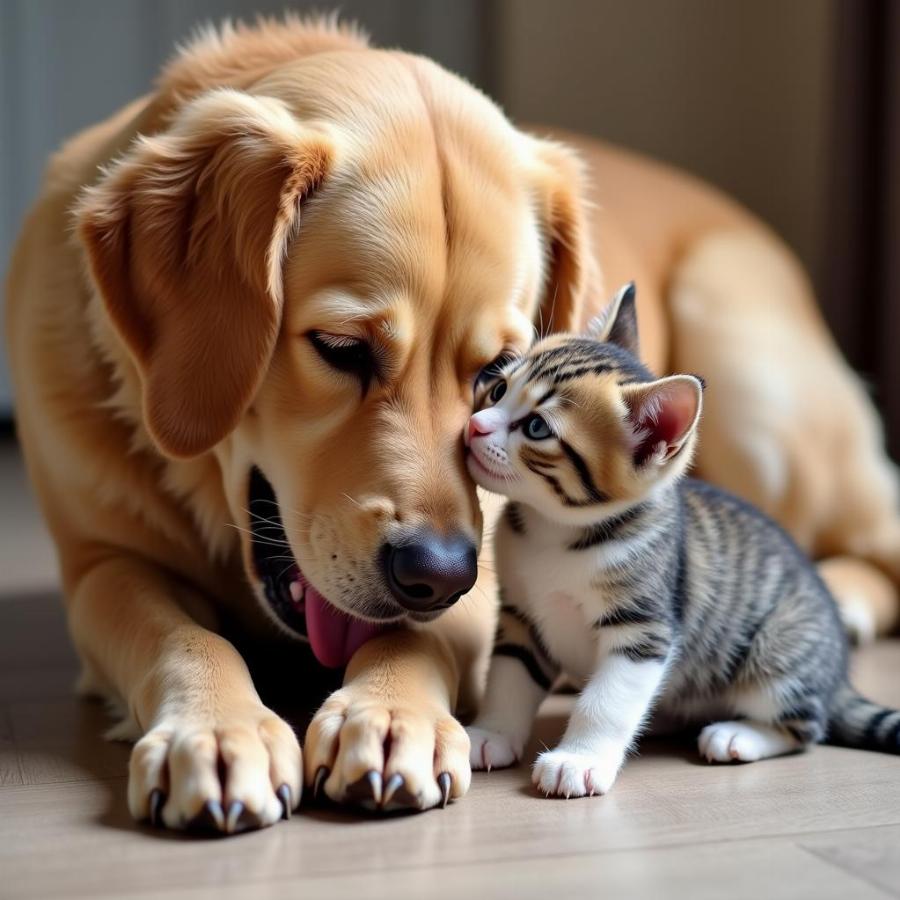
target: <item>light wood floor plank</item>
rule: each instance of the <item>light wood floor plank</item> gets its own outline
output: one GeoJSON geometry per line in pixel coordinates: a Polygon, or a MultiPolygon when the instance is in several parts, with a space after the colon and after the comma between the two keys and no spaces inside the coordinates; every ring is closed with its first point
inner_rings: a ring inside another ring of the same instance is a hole
{"type": "MultiPolygon", "coordinates": [[[[413,898],[508,897],[520,900],[581,897],[687,900],[753,900],[788,897],[802,900],[883,900],[887,895],[877,887],[809,857],[788,842],[765,840],[742,842],[729,846],[726,851],[716,845],[642,852],[619,852],[598,856],[569,856],[484,863],[461,867],[438,866],[371,875],[350,873],[334,878],[273,880],[261,885],[230,884],[181,890],[179,900],[235,900],[249,896],[263,900],[282,900],[287,896],[327,897],[331,900],[356,900],[360,898],[413,898]]],[[[173,895],[163,890],[122,895],[130,900],[171,900],[173,895]]]]}
{"type": "Polygon", "coordinates": [[[863,880],[881,888],[895,897],[900,897],[900,827],[886,827],[823,835],[807,836],[800,841],[800,845],[831,865],[837,866],[863,880]]]}

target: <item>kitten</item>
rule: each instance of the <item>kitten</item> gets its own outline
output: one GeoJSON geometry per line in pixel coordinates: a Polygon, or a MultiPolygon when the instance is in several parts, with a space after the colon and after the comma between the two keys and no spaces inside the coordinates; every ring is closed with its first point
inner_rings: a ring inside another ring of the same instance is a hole
{"type": "Polygon", "coordinates": [[[657,379],[638,361],[634,285],[628,285],[617,294],[604,320],[594,324],[589,337],[553,336],[536,344],[524,357],[507,362],[480,387],[465,438],[469,471],[480,486],[510,498],[495,532],[502,607],[485,700],[470,732],[473,768],[507,767],[520,759],[538,706],[562,672],[584,684],[560,744],[537,757],[532,780],[547,795],[579,796],[605,793],[611,787],[634,740],[654,707],[668,721],[708,723],[699,733],[699,752],[710,762],[752,761],[794,751],[827,738],[846,745],[900,753],[900,714],[860,698],[847,680],[847,644],[834,602],[810,561],[776,524],[736,497],[685,476],[696,442],[704,382],[688,374],[657,379]]]}

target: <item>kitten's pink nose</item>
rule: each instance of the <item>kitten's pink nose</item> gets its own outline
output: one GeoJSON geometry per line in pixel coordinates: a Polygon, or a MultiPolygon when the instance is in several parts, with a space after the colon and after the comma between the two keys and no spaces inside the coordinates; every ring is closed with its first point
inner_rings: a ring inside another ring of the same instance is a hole
{"type": "Polygon", "coordinates": [[[470,417],[468,424],[468,439],[470,443],[474,437],[490,435],[495,430],[493,426],[482,419],[481,420],[477,414],[470,417]]]}

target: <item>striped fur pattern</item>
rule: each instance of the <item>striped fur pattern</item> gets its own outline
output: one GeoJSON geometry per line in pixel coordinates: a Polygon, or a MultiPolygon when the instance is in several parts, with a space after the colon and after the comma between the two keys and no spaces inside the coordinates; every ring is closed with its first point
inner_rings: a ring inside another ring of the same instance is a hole
{"type": "Polygon", "coordinates": [[[797,750],[822,740],[900,753],[900,713],[865,700],[848,684],[846,641],[833,599],[811,563],[778,526],[742,500],[685,475],[696,436],[702,401],[702,381],[687,375],[657,380],[635,359],[637,334],[633,286],[617,295],[611,313],[590,338],[559,336],[537,343],[527,355],[508,364],[482,390],[467,435],[470,471],[481,485],[510,497],[496,531],[496,557],[504,597],[485,703],[470,731],[474,767],[510,766],[520,758],[537,707],[561,672],[581,683],[582,689],[561,744],[537,757],[534,783],[546,794],[576,796],[608,791],[631,746],[654,709],[667,722],[702,724],[698,749],[709,762],[750,761],[797,750]]]}

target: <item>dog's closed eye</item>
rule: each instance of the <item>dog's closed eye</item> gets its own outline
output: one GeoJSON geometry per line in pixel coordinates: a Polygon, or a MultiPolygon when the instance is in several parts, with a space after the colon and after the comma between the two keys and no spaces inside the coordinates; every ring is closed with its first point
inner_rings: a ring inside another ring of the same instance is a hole
{"type": "Polygon", "coordinates": [[[356,376],[361,382],[365,394],[372,379],[379,376],[379,363],[376,353],[368,342],[355,336],[339,335],[318,331],[310,331],[307,336],[312,346],[323,361],[338,371],[356,376]]]}

